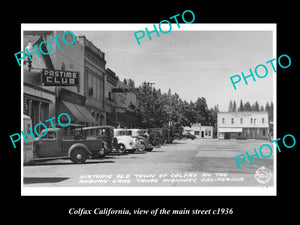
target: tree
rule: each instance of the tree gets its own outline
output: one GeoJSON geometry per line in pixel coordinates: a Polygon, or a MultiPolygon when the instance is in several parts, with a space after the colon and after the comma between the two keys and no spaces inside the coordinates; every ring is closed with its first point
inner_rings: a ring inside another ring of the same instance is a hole
{"type": "Polygon", "coordinates": [[[248,100],[244,105],[243,109],[244,107],[244,111],[252,111],[251,105],[248,100]]]}
{"type": "Polygon", "coordinates": [[[269,120],[272,121],[273,121],[273,111],[274,105],[273,107],[273,102],[271,101],[270,105],[269,116],[269,120]]]}
{"type": "Polygon", "coordinates": [[[259,105],[257,101],[253,104],[252,103],[251,109],[252,107],[252,111],[259,111],[259,105]]]}
{"type": "Polygon", "coordinates": [[[233,105],[232,100],[230,100],[228,110],[228,112],[232,112],[233,110],[233,105]]]}
{"type": "Polygon", "coordinates": [[[240,101],[240,105],[238,111],[244,111],[243,101],[241,99],[240,101]]]}
{"type": "Polygon", "coordinates": [[[237,111],[236,103],[234,99],[232,109],[233,112],[237,111]]]}
{"type": "Polygon", "coordinates": [[[267,102],[265,107],[265,111],[269,112],[270,111],[270,107],[268,102],[267,102]]]}
{"type": "Polygon", "coordinates": [[[265,111],[264,108],[264,106],[262,104],[260,107],[260,111],[265,111]]]}

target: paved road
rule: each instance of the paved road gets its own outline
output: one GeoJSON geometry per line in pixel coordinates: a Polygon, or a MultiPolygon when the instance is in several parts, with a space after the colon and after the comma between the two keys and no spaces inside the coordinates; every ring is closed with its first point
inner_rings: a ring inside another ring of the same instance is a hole
{"type": "MultiPolygon", "coordinates": [[[[272,171],[273,171],[273,155],[269,158],[258,161],[257,158],[252,158],[253,166],[247,161],[241,164],[242,169],[239,169],[235,161],[234,157],[247,151],[251,155],[255,147],[257,151],[262,144],[270,144],[269,142],[257,140],[229,140],[207,139],[198,139],[194,140],[176,140],[174,143],[165,145],[160,148],[156,148],[151,152],[147,152],[143,154],[138,153],[122,155],[115,154],[107,156],[103,159],[90,159],[84,164],[74,164],[69,160],[59,160],[51,161],[24,167],[24,187],[35,186],[51,187],[56,186],[61,187],[118,186],[257,186],[266,185],[271,186],[273,183],[273,178],[266,184],[259,183],[254,176],[257,169],[263,166],[272,171]]],[[[263,152],[265,155],[269,154],[268,150],[264,148],[263,152]]]]}

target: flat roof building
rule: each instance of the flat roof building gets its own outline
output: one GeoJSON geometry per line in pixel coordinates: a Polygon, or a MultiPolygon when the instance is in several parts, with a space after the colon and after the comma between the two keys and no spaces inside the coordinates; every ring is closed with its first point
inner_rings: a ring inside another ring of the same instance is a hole
{"type": "Polygon", "coordinates": [[[218,132],[218,138],[225,139],[268,139],[269,129],[269,123],[268,112],[258,111],[245,111],[243,112],[219,112],[217,116],[218,132]]]}

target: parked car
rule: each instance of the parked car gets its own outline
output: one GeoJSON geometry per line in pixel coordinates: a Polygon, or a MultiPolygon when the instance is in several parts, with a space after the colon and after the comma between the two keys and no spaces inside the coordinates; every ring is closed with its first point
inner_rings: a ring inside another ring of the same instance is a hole
{"type": "Polygon", "coordinates": [[[138,139],[140,145],[141,145],[139,149],[136,150],[143,151],[151,151],[153,150],[153,146],[150,143],[147,136],[146,131],[147,130],[139,129],[127,129],[126,132],[126,134],[131,136],[137,138],[137,141],[138,139]]]}
{"type": "Polygon", "coordinates": [[[157,128],[161,130],[162,130],[163,135],[166,143],[172,143],[174,139],[171,131],[169,128],[157,128]]]}
{"type": "Polygon", "coordinates": [[[136,149],[137,142],[137,138],[133,138],[133,137],[127,135],[125,130],[123,129],[114,129],[114,135],[116,138],[118,142],[118,151],[121,153],[123,153],[127,151],[130,152],[134,152],[136,149]]]}
{"type": "Polygon", "coordinates": [[[193,140],[197,138],[196,136],[190,133],[188,133],[184,135],[187,139],[192,139],[193,140]]]}
{"type": "Polygon", "coordinates": [[[160,147],[161,145],[165,144],[165,141],[161,131],[158,130],[154,128],[149,128],[151,129],[148,129],[149,138],[149,142],[152,143],[150,144],[156,147],[160,147]]]}
{"type": "Polygon", "coordinates": [[[106,151],[105,153],[107,154],[111,153],[113,149],[117,149],[118,143],[117,138],[114,137],[114,133],[113,128],[112,126],[94,126],[90,127],[83,127],[82,129],[86,138],[86,139],[90,140],[95,139],[100,140],[104,143],[104,147],[106,151]]]}
{"type": "Polygon", "coordinates": [[[166,143],[172,143],[173,139],[173,137],[169,128],[151,128],[151,133],[153,133],[153,135],[158,136],[156,137],[162,138],[162,145],[166,143]]]}
{"type": "MultiPolygon", "coordinates": [[[[36,138],[34,142],[34,161],[41,160],[49,160],[63,158],[70,158],[72,162],[77,163],[84,163],[88,157],[99,157],[104,156],[107,151],[105,148],[105,144],[102,140],[98,139],[86,139],[86,138],[82,129],[83,126],[78,124],[71,124],[67,127],[63,128],[56,127],[55,129],[49,127],[45,136],[36,138]]],[[[47,131],[43,130],[42,129],[41,134],[43,134],[47,131]]]]}

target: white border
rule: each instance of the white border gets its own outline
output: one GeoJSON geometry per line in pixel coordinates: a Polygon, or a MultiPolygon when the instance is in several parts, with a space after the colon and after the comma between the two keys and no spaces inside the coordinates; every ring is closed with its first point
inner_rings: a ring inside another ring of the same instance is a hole
{"type": "MultiPolygon", "coordinates": [[[[218,196],[277,196],[277,155],[276,146],[274,142],[273,147],[273,186],[268,188],[256,186],[254,187],[245,187],[241,186],[235,187],[225,187],[227,186],[215,187],[208,186],[202,187],[130,187],[45,187],[24,187],[23,178],[23,155],[21,150],[21,195],[28,196],[51,196],[55,195],[60,196],[205,196],[209,195],[218,196]]],[[[149,26],[153,27],[153,24],[149,23],[145,24],[80,24],[21,24],[21,49],[23,49],[23,30],[62,30],[81,31],[85,30],[96,31],[134,31],[143,30],[149,26]]],[[[277,41],[276,37],[277,31],[277,24],[232,24],[181,24],[179,29],[177,25],[172,23],[172,30],[181,31],[273,31],[273,58],[277,58],[277,41]]],[[[276,72],[273,75],[273,93],[274,115],[274,139],[277,139],[277,100],[276,77],[276,72]]],[[[23,64],[21,64],[21,115],[23,115],[23,64]]],[[[23,120],[21,120],[21,130],[23,130],[23,120]]],[[[21,149],[23,149],[23,141],[21,141],[21,149]]]]}

